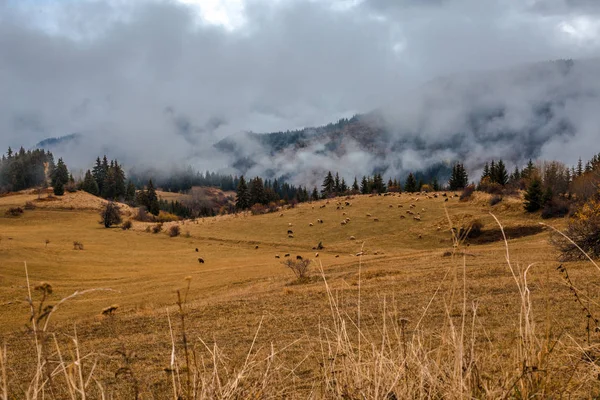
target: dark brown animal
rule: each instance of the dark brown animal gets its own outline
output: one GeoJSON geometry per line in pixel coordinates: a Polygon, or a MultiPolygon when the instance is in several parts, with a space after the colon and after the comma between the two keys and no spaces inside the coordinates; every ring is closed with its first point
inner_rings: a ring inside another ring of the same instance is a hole
{"type": "Polygon", "coordinates": [[[302,256],[298,255],[296,257],[297,260],[303,260],[302,256]]]}
{"type": "Polygon", "coordinates": [[[204,264],[205,263],[204,259],[200,258],[198,258],[198,262],[201,264],[204,264]]]}

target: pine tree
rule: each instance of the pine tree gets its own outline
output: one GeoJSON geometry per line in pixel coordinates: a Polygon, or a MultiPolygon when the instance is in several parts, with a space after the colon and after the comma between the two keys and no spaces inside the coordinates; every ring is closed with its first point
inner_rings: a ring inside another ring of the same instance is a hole
{"type": "Polygon", "coordinates": [[[342,191],[341,188],[340,178],[338,173],[336,172],[335,178],[334,181],[334,191],[337,195],[338,194],[342,191]]]}
{"type": "Polygon", "coordinates": [[[578,177],[582,175],[584,171],[583,169],[583,165],[582,160],[580,157],[578,160],[576,172],[576,176],[578,177]]]}
{"type": "Polygon", "coordinates": [[[332,171],[329,171],[323,182],[322,187],[323,188],[321,192],[323,197],[326,198],[333,194],[335,190],[335,181],[331,172],[332,171]]]}
{"type": "Polygon", "coordinates": [[[126,194],[126,179],[125,174],[122,168],[115,159],[114,165],[114,169],[115,191],[115,196],[117,199],[121,199],[125,198],[126,194]]]}
{"type": "Polygon", "coordinates": [[[315,186],[312,192],[311,197],[312,200],[315,201],[319,200],[319,194],[316,186],[315,186]]]}
{"type": "Polygon", "coordinates": [[[150,179],[148,183],[147,188],[145,192],[145,196],[146,204],[148,211],[153,215],[157,216],[160,211],[160,207],[158,199],[152,180],[150,179]]]}
{"type": "Polygon", "coordinates": [[[362,194],[368,194],[370,191],[370,189],[368,181],[366,176],[363,176],[361,183],[361,187],[360,190],[362,194]]]}
{"type": "Polygon", "coordinates": [[[480,180],[484,180],[484,178],[489,178],[490,176],[490,168],[488,162],[486,162],[483,169],[482,175],[480,180]]]}
{"type": "Polygon", "coordinates": [[[524,196],[525,201],[524,205],[526,212],[534,212],[539,210],[542,206],[542,199],[543,195],[540,178],[534,177],[530,183],[524,196]]]}
{"type": "Polygon", "coordinates": [[[87,170],[85,174],[81,189],[95,196],[99,196],[99,189],[95,179],[93,177],[90,171],[91,170],[87,170]]]}
{"type": "Polygon", "coordinates": [[[352,185],[352,190],[354,193],[358,193],[360,190],[357,179],[357,178],[355,175],[354,181],[352,185]]]}
{"type": "Polygon", "coordinates": [[[125,201],[128,203],[132,203],[135,199],[136,193],[136,189],[134,183],[130,180],[127,185],[125,197],[125,201]]]}
{"type": "Polygon", "coordinates": [[[345,193],[348,191],[348,187],[346,183],[344,178],[341,178],[340,189],[340,193],[344,194],[345,193]]]}
{"type": "Polygon", "coordinates": [[[417,191],[418,190],[417,185],[417,183],[415,177],[411,171],[408,176],[405,183],[404,188],[405,192],[413,193],[417,191]]]}
{"type": "Polygon", "coordinates": [[[244,176],[242,175],[239,180],[237,188],[236,199],[236,207],[238,210],[242,210],[246,209],[250,207],[250,196],[248,187],[245,180],[244,176]]]}
{"type": "Polygon", "coordinates": [[[497,164],[495,169],[495,173],[493,177],[493,182],[495,182],[503,186],[507,184],[508,180],[508,173],[507,173],[505,165],[502,160],[499,160],[497,164]]]}
{"type": "Polygon", "coordinates": [[[264,186],[263,181],[260,177],[256,177],[251,180],[249,189],[250,205],[259,204],[264,204],[267,202],[266,199],[264,186]]]}
{"type": "MultiPolygon", "coordinates": [[[[449,181],[449,186],[450,190],[457,190],[462,189],[467,186],[468,182],[468,175],[464,167],[461,163],[456,163],[452,169],[452,173],[451,177],[449,181]]],[[[492,165],[495,171],[495,166],[492,160],[492,165]]]]}
{"type": "Polygon", "coordinates": [[[54,194],[59,196],[64,194],[64,185],[68,183],[69,179],[69,173],[67,168],[61,157],[59,159],[57,164],[52,174],[51,183],[54,189],[54,194]]]}

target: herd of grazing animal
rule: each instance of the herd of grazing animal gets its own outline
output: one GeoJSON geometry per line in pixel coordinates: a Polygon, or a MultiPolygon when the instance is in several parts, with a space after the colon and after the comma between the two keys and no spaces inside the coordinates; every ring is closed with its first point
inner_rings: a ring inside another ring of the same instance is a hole
{"type": "MultiPolygon", "coordinates": [[[[420,212],[415,213],[416,208],[416,204],[420,199],[417,194],[417,197],[411,197],[410,200],[409,208],[405,213],[412,216],[414,221],[421,221],[422,217],[421,213],[425,213],[426,209],[422,207],[420,212]]],[[[339,202],[338,200],[336,209],[341,210],[352,205],[350,201],[339,202]]],[[[339,222],[341,226],[347,225],[351,220],[346,211],[342,212],[342,216],[347,216],[339,222]]],[[[439,195],[443,198],[445,202],[448,202],[450,197],[459,197],[458,194],[449,195],[446,193],[442,193],[439,195]]],[[[431,194],[419,193],[429,199],[438,199],[438,193],[431,194]]],[[[373,222],[378,222],[381,220],[376,217],[374,218],[371,213],[366,213],[366,217],[371,218],[373,222]]],[[[294,238],[294,233],[292,229],[288,229],[287,232],[288,238],[294,238]]],[[[321,209],[326,207],[330,203],[328,200],[326,203],[319,206],[321,209]]],[[[319,218],[315,221],[319,224],[324,224],[323,219],[319,218]]],[[[204,258],[200,258],[197,259],[200,264],[204,264],[205,262],[204,258]]],[[[313,250],[318,249],[323,249],[321,242],[318,247],[313,247],[313,250]]],[[[383,196],[398,196],[393,193],[387,193],[383,196]]],[[[297,255],[296,260],[303,260],[303,256],[297,255]]],[[[350,240],[356,240],[356,236],[349,236],[350,240]]],[[[398,204],[396,208],[403,208],[403,204],[398,204]]],[[[400,215],[399,219],[406,219],[405,215],[400,215]]],[[[283,257],[290,257],[290,253],[285,253],[283,257]]],[[[309,222],[309,228],[314,226],[313,222],[309,222]]],[[[319,253],[317,251],[314,256],[315,258],[319,257],[319,253]]],[[[389,204],[388,208],[394,208],[394,204],[389,204]]],[[[288,228],[292,228],[292,223],[288,222],[288,228]]],[[[275,258],[280,259],[280,255],[276,253],[275,258]]],[[[417,238],[422,239],[422,234],[418,234],[417,238]]],[[[355,256],[363,255],[363,252],[359,252],[355,256]]],[[[284,213],[280,213],[279,217],[284,217],[284,213]]],[[[255,249],[259,249],[259,246],[255,244],[255,249]]],[[[195,252],[199,252],[199,248],[195,248],[195,252]]],[[[338,258],[339,254],[334,257],[338,258]]],[[[316,207],[312,206],[312,210],[316,207]]]]}

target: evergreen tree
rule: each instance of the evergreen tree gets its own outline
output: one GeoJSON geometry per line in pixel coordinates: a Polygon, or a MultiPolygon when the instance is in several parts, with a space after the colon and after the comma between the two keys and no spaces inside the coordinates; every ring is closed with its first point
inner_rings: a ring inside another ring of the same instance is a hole
{"type": "Polygon", "coordinates": [[[343,191],[341,189],[341,184],[339,176],[340,175],[336,172],[335,178],[334,181],[334,191],[337,195],[338,194],[343,191]]]}
{"type": "Polygon", "coordinates": [[[267,203],[266,199],[264,186],[262,178],[256,177],[251,180],[249,189],[250,201],[250,205],[259,204],[265,204],[267,203]]]}
{"type": "Polygon", "coordinates": [[[133,182],[129,181],[127,185],[125,197],[125,201],[128,203],[132,203],[135,199],[136,193],[136,188],[133,182]]]}
{"type": "Polygon", "coordinates": [[[97,185],[99,189],[99,194],[102,193],[102,190],[104,182],[105,177],[104,168],[103,170],[101,159],[98,157],[96,160],[96,164],[93,168],[92,173],[93,178],[96,180],[97,185]]]}
{"type": "Polygon", "coordinates": [[[497,183],[503,186],[507,184],[508,180],[508,173],[507,173],[505,165],[502,160],[499,160],[496,166],[494,175],[492,181],[497,183]]]}
{"type": "Polygon", "coordinates": [[[239,210],[249,209],[250,205],[250,195],[249,190],[243,175],[242,175],[239,180],[237,188],[236,199],[236,208],[239,210]]]}
{"type": "Polygon", "coordinates": [[[536,168],[532,160],[530,158],[529,160],[526,167],[522,172],[521,176],[524,178],[529,179],[533,178],[534,173],[536,168]]]}
{"type": "Polygon", "coordinates": [[[531,180],[531,181],[524,196],[525,201],[524,205],[526,212],[534,212],[539,210],[542,206],[542,201],[543,193],[540,179],[536,177],[531,180]]]}
{"type": "Polygon", "coordinates": [[[436,175],[433,179],[432,183],[432,187],[433,191],[437,191],[436,192],[440,190],[439,182],[437,177],[436,175]]]}
{"type": "Polygon", "coordinates": [[[69,173],[67,168],[61,157],[59,159],[57,164],[52,174],[51,179],[51,183],[54,189],[54,195],[64,195],[64,185],[69,182],[69,173]]]}
{"type": "Polygon", "coordinates": [[[322,187],[323,188],[321,192],[323,197],[326,198],[333,194],[335,190],[335,181],[331,172],[332,171],[329,171],[323,182],[322,187]]]}
{"type": "Polygon", "coordinates": [[[486,162],[483,169],[482,175],[480,180],[484,180],[485,178],[489,178],[490,176],[490,168],[488,162],[486,162]]]}
{"type": "Polygon", "coordinates": [[[418,190],[417,186],[417,182],[412,172],[408,174],[404,187],[405,192],[413,193],[418,190]]]}
{"type": "Polygon", "coordinates": [[[91,170],[87,170],[85,174],[81,189],[95,196],[99,196],[99,189],[95,179],[93,177],[90,171],[91,170]]]}
{"type": "Polygon", "coordinates": [[[150,179],[148,183],[147,188],[145,192],[145,197],[146,205],[148,210],[151,214],[156,216],[159,214],[160,210],[158,198],[156,191],[154,187],[153,181],[150,179]]]}
{"type": "Polygon", "coordinates": [[[341,179],[340,188],[340,193],[346,193],[348,191],[348,187],[346,183],[344,178],[341,179]]]}
{"type": "Polygon", "coordinates": [[[583,169],[583,165],[582,160],[580,157],[578,160],[576,172],[576,176],[578,177],[582,175],[584,171],[583,169]]]}
{"type": "Polygon", "coordinates": [[[312,200],[315,201],[319,200],[319,194],[316,186],[315,186],[312,192],[311,197],[312,200]]]}
{"type": "Polygon", "coordinates": [[[125,174],[122,168],[115,159],[114,165],[114,169],[115,191],[115,197],[119,199],[125,198],[127,193],[126,183],[126,179],[125,174]]]}
{"type": "Polygon", "coordinates": [[[366,176],[363,176],[361,183],[361,185],[360,192],[363,194],[368,194],[370,191],[370,189],[368,181],[366,176]]]}
{"type": "MultiPolygon", "coordinates": [[[[452,169],[452,173],[451,177],[449,181],[449,186],[450,190],[457,190],[462,189],[467,186],[468,182],[468,175],[462,163],[456,163],[452,169]]],[[[492,166],[490,172],[492,175],[492,167],[495,171],[495,166],[492,160],[492,166]]]]}
{"type": "Polygon", "coordinates": [[[357,178],[355,175],[354,181],[352,185],[352,190],[355,194],[356,193],[360,192],[360,189],[358,183],[357,178]]]}

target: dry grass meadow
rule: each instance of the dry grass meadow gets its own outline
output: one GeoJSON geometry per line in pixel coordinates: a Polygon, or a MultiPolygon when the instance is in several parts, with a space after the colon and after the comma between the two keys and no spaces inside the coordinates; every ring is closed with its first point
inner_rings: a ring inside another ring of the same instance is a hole
{"type": "MultiPolygon", "coordinates": [[[[507,198],[491,208],[485,195],[477,194],[470,201],[422,195],[358,196],[308,203],[268,215],[231,215],[180,222],[181,237],[167,236],[168,223],[159,234],[146,232],[147,223],[134,222],[131,230],[101,227],[97,211],[102,201],[78,191],[54,201],[36,201],[37,194],[18,193],[0,199],[0,399],[32,398],[83,399],[297,398],[386,399],[417,398],[591,398],[600,395],[596,324],[600,294],[600,270],[590,262],[563,262],[571,283],[566,283],[555,249],[548,242],[550,231],[538,217],[524,214],[520,199],[507,198]],[[299,284],[282,264],[286,254],[312,259],[311,276],[299,284]],[[478,218],[484,224],[481,236],[461,243],[452,237],[449,220],[455,225],[478,218]],[[43,304],[56,306],[49,315],[39,308],[42,281],[53,286],[43,304]],[[5,216],[8,207],[23,206],[29,200],[37,206],[18,217],[5,216]],[[118,309],[106,316],[101,311],[114,304],[118,309]],[[74,250],[73,241],[83,243],[83,250],[74,250]],[[421,221],[415,220],[408,210],[421,214],[421,221]],[[505,229],[506,241],[493,213],[505,229]],[[57,305],[60,300],[79,291],[77,295],[57,305]],[[322,241],[323,250],[313,250],[322,241]]],[[[560,229],[566,221],[558,219],[545,222],[560,229]]]]}

